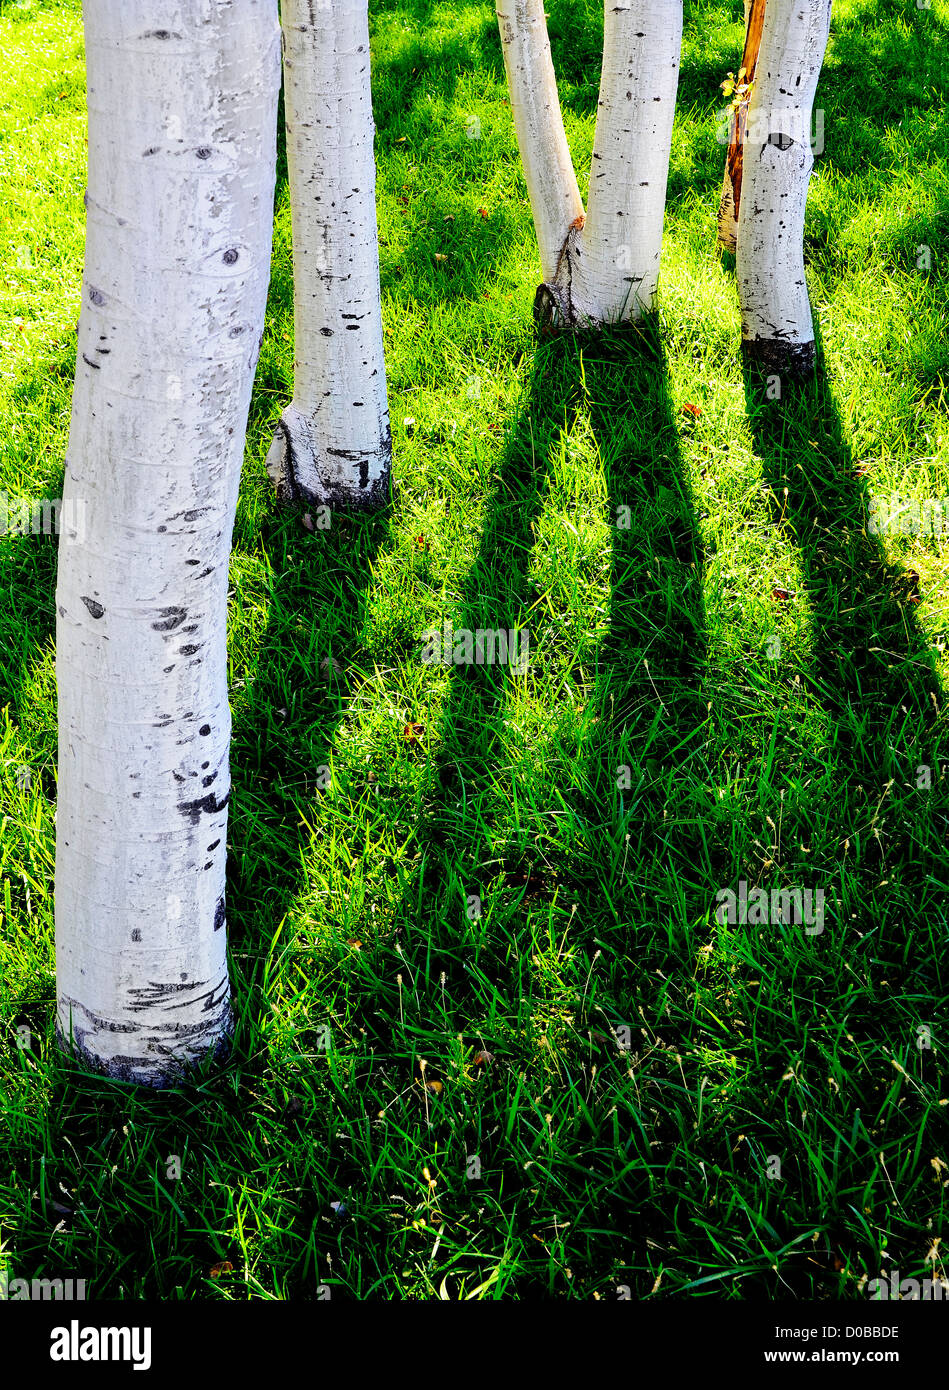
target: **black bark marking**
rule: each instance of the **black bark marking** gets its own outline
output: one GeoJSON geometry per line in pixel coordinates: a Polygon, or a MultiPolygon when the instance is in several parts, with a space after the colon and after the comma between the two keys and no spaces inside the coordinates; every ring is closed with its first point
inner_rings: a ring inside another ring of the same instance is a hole
{"type": "Polygon", "coordinates": [[[180,654],[184,656],[191,656],[198,652],[203,644],[199,644],[195,645],[185,645],[178,649],[180,654]]]}
{"type": "Polygon", "coordinates": [[[161,609],[161,620],[152,624],[152,630],[160,632],[171,632],[181,625],[187,617],[187,609],[174,606],[161,609]]]}
{"type": "Polygon", "coordinates": [[[82,355],[82,359],[87,365],[96,370],[101,370],[101,364],[93,361],[84,353],[82,355]]]}
{"type": "Polygon", "coordinates": [[[230,265],[235,264],[239,258],[239,252],[233,248],[226,251],[223,255],[222,259],[225,264],[230,265]]]}
{"type": "Polygon", "coordinates": [[[104,307],[107,301],[105,295],[98,288],[90,286],[89,291],[89,298],[91,303],[99,307],[104,307]]]}
{"type": "Polygon", "coordinates": [[[101,619],[106,611],[102,605],[95,600],[89,597],[81,596],[81,600],[86,607],[90,614],[95,619],[101,619]]]}
{"type": "Polygon", "coordinates": [[[211,158],[213,151],[207,147],[200,147],[195,151],[196,157],[200,160],[206,160],[211,158]]]}
{"type": "Polygon", "coordinates": [[[225,904],[225,899],[222,895],[216,906],[214,920],[214,931],[220,930],[225,924],[225,917],[226,913],[225,904]]]}
{"type": "Polygon", "coordinates": [[[141,1012],[151,1008],[172,996],[185,991],[201,988],[207,983],[206,981],[161,983],[150,981],[146,987],[133,987],[128,991],[135,1001],[128,1005],[131,1012],[141,1012]]]}
{"type": "MultiPolygon", "coordinates": [[[[105,1018],[94,1013],[74,999],[64,995],[62,1002],[67,1012],[84,1015],[98,1030],[116,1033],[135,1033],[141,1031],[141,1025],[134,1023],[121,1023],[105,1018]]],[[[83,1034],[90,1030],[84,1029],[83,1034]]],[[[76,1032],[80,1031],[77,1027],[76,1032]]]]}
{"type": "Polygon", "coordinates": [[[213,791],[203,798],[178,804],[177,808],[180,814],[189,819],[192,826],[198,826],[202,813],[211,814],[217,814],[226,808],[230,799],[230,791],[219,802],[216,795],[213,791]]]}
{"type": "Polygon", "coordinates": [[[202,736],[207,736],[211,733],[211,729],[210,725],[206,724],[201,726],[198,733],[202,736]]]}

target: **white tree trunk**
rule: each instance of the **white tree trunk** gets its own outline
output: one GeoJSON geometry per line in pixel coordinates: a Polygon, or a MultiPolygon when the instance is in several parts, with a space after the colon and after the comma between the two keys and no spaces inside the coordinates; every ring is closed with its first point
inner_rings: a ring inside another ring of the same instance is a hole
{"type": "Polygon", "coordinates": [[[535,0],[499,0],[497,10],[517,134],[540,248],[544,281],[538,291],[535,310],[539,323],[579,329],[638,318],[655,304],[682,34],[683,0],[605,0],[603,57],[597,123],[591,170],[588,215],[584,215],[564,133],[542,4],[535,0]]]}
{"type": "Polygon", "coordinates": [[[831,0],[768,0],[746,130],[736,266],[742,317],[743,349],[746,360],[778,375],[805,376],[813,370],[815,355],[814,331],[804,269],[803,238],[806,201],[813,160],[810,138],[812,107],[827,44],[831,14],[831,0]]]}
{"type": "Polygon", "coordinates": [[[228,562],[250,398],[263,330],[270,265],[279,80],[277,0],[84,0],[89,126],[86,259],[65,490],[66,503],[82,501],[83,531],[61,542],[57,596],[59,743],[56,882],[57,1034],[92,1066],[116,1078],[151,1085],[169,1084],[198,1059],[225,1046],[231,1027],[224,902],[230,730],[226,654],[228,562]]]}
{"type": "Polygon", "coordinates": [[[382,506],[390,495],[391,447],[382,329],[367,0],[332,0],[332,5],[306,0],[283,0],[285,107],[294,255],[295,371],[293,400],[280,420],[266,466],[282,498],[361,510],[382,506]]]}
{"type": "Polygon", "coordinates": [[[581,316],[604,323],[636,318],[654,306],[658,279],[683,26],[683,0],[605,0],[604,43],[598,113],[591,170],[587,220],[583,229],[580,296],[581,316]]]}
{"type": "Polygon", "coordinates": [[[545,16],[543,0],[497,0],[496,8],[514,124],[538,242],[544,283],[555,281],[569,230],[583,225],[584,211],[564,129],[545,16]]]}

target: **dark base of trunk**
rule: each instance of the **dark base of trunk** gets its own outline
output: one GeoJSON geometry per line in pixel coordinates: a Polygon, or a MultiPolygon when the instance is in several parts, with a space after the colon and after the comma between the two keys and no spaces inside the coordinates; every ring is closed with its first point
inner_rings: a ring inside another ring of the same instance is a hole
{"type": "Polygon", "coordinates": [[[561,330],[573,330],[576,326],[567,287],[554,283],[542,283],[536,291],[533,309],[533,316],[536,329],[541,334],[548,334],[561,330]]]}
{"type": "Polygon", "coordinates": [[[208,1049],[202,1058],[189,1062],[169,1058],[135,1057],[117,1057],[108,1063],[92,1052],[79,1039],[65,1037],[58,1019],[55,1028],[56,1044],[60,1050],[87,1071],[112,1081],[155,1089],[165,1089],[183,1086],[195,1079],[197,1070],[207,1064],[225,1060],[229,1054],[233,1043],[234,1020],[231,1012],[224,1031],[208,1049]]]}
{"type": "Polygon", "coordinates": [[[350,514],[375,512],[384,508],[394,499],[395,487],[389,471],[364,490],[355,491],[339,488],[321,488],[317,493],[295,479],[289,490],[285,483],[277,486],[277,500],[289,505],[305,504],[316,507],[327,507],[331,510],[350,514]]]}
{"type": "Polygon", "coordinates": [[[755,339],[742,341],[742,355],[744,364],[761,376],[775,375],[791,380],[802,381],[811,378],[814,374],[816,363],[816,347],[814,341],[806,343],[791,343],[781,340],[755,339]]]}
{"type": "Polygon", "coordinates": [[[336,457],[345,457],[367,481],[365,485],[348,487],[323,484],[317,459],[295,442],[290,430],[282,419],[276,428],[283,445],[279,472],[274,481],[277,500],[291,506],[300,503],[346,513],[374,512],[383,509],[393,500],[394,489],[391,470],[392,450],[391,432],[387,431],[374,458],[341,450],[336,453],[336,457]],[[372,482],[368,481],[371,470],[378,473],[372,482]],[[378,472],[380,461],[383,469],[378,472]]]}

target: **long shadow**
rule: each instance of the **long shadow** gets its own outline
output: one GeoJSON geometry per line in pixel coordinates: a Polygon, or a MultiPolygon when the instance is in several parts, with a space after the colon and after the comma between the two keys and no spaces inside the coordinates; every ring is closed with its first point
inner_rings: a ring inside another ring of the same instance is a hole
{"type": "MultiPolygon", "coordinates": [[[[678,816],[663,815],[679,784],[701,784],[706,715],[702,689],[708,651],[702,596],[702,550],[676,430],[661,341],[652,320],[635,329],[612,330],[588,339],[564,335],[539,346],[525,404],[514,424],[486,511],[480,548],[450,622],[461,662],[451,666],[418,838],[420,866],[397,911],[404,928],[400,969],[408,962],[420,992],[435,991],[437,972],[446,968],[458,1020],[484,1015],[490,997],[524,1001],[522,967],[555,916],[572,949],[588,960],[608,944],[612,987],[628,999],[631,1018],[641,986],[632,926],[644,902],[654,903],[655,884],[642,865],[662,865],[674,885],[714,880],[700,823],[701,807],[684,796],[678,816]],[[531,637],[526,675],[468,658],[459,633],[530,627],[538,598],[531,572],[534,535],[551,484],[549,456],[575,428],[582,430],[602,465],[610,551],[609,592],[590,667],[571,659],[555,632],[531,637]],[[510,743],[513,684],[550,665],[569,668],[559,683],[564,703],[549,712],[556,757],[540,766],[530,756],[518,765],[510,743]],[[627,776],[644,756],[651,771],[648,783],[627,776]],[[484,904],[484,919],[467,910],[474,899],[484,904]],[[420,938],[414,927],[420,914],[426,923],[420,938]]],[[[615,1229],[631,1234],[648,1220],[649,1175],[639,1169],[614,1188],[601,1175],[615,1229]]],[[[503,1167],[506,1192],[531,1182],[511,1145],[473,1133],[482,1162],[503,1167]]],[[[499,1044],[514,1069],[536,1062],[526,1043],[522,1059],[509,1031],[499,1044]]],[[[379,1047],[393,1048],[391,1036],[379,1033],[379,1047]]]]}
{"type": "Polygon", "coordinates": [[[870,527],[870,499],[846,441],[819,347],[817,372],[809,383],[785,389],[782,400],[768,400],[768,385],[755,368],[744,369],[746,410],[771,494],[775,522],[790,528],[798,548],[817,641],[810,681],[816,694],[836,717],[835,750],[855,777],[875,785],[881,777],[907,781],[913,757],[926,763],[942,697],[931,649],[919,627],[914,610],[920,599],[918,575],[888,560],[880,540],[870,527]]]}

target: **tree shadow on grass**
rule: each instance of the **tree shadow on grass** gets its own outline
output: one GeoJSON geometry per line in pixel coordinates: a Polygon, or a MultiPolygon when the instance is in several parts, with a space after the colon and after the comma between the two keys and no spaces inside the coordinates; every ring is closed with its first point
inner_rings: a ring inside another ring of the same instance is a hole
{"type": "Polygon", "coordinates": [[[768,401],[768,381],[752,368],[745,370],[746,407],[755,445],[771,492],[774,521],[790,528],[799,551],[808,599],[812,606],[817,645],[810,679],[815,692],[836,717],[836,750],[856,777],[876,783],[881,777],[907,780],[911,758],[921,755],[937,723],[943,696],[930,647],[919,627],[914,610],[920,599],[918,575],[888,560],[880,540],[870,529],[869,497],[847,443],[819,351],[818,369],[810,382],[784,389],[783,399],[768,401]]]}
{"type": "Polygon", "coordinates": [[[806,598],[812,610],[813,649],[809,663],[797,674],[812,697],[831,716],[822,753],[826,773],[822,804],[810,806],[808,835],[822,825],[823,848],[813,870],[834,888],[833,929],[840,934],[852,926],[860,935],[847,944],[850,977],[835,984],[813,977],[811,1003],[842,1009],[841,988],[868,1012],[880,1037],[899,1045],[923,999],[938,998],[943,991],[923,951],[911,951],[912,923],[934,925],[949,918],[949,885],[946,874],[946,836],[949,829],[949,780],[942,774],[949,729],[935,655],[916,617],[922,595],[919,573],[889,557],[870,517],[869,496],[841,426],[819,344],[818,369],[812,381],[785,391],[783,401],[767,401],[767,389],[757,369],[745,369],[747,413],[771,494],[774,521],[790,530],[799,554],[806,598]]]}
{"type": "MultiPolygon", "coordinates": [[[[667,875],[669,901],[682,898],[683,882],[701,884],[716,873],[701,826],[706,709],[702,690],[707,648],[702,596],[702,552],[677,435],[661,343],[653,320],[586,338],[563,335],[539,346],[525,404],[512,428],[485,516],[479,549],[455,611],[447,614],[462,658],[464,631],[532,629],[527,673],[475,661],[452,664],[435,749],[430,758],[417,873],[397,910],[403,937],[391,970],[405,969],[420,993],[436,995],[442,970],[449,1000],[443,1036],[407,1034],[406,1042],[433,1059],[463,1030],[464,1044],[496,1051],[498,1064],[543,1089],[540,1045],[577,1070],[594,1063],[616,1088],[605,1107],[629,1084],[624,1059],[590,1039],[588,1016],[564,1028],[530,964],[555,936],[585,975],[600,952],[609,958],[606,998],[618,1016],[600,1014],[600,1030],[636,1017],[637,999],[648,991],[635,941],[638,914],[655,915],[656,878],[667,875]],[[574,435],[602,467],[605,504],[598,520],[609,552],[606,606],[587,620],[588,633],[560,636],[554,616],[537,637],[543,600],[533,569],[551,483],[552,456],[574,435]],[[524,745],[517,702],[530,698],[534,670],[564,695],[544,722],[542,751],[524,745]],[[483,1019],[483,1034],[471,1035],[471,1019],[483,1019]]],[[[651,1181],[647,1156],[617,1178],[613,1153],[599,1143],[599,1118],[575,1116],[586,1167],[573,1173],[574,1192],[563,1199],[578,1212],[594,1199],[604,1243],[588,1273],[601,1275],[649,1230],[651,1181]]],[[[519,1244],[520,1293],[549,1285],[548,1261],[527,1236],[535,1212],[529,1146],[520,1129],[499,1141],[475,1103],[450,1127],[439,1115],[431,1119],[433,1139],[466,1137],[492,1190],[504,1190],[505,1218],[519,1244]]],[[[392,1049],[392,1037],[380,1031],[377,1044],[392,1049]]]]}

